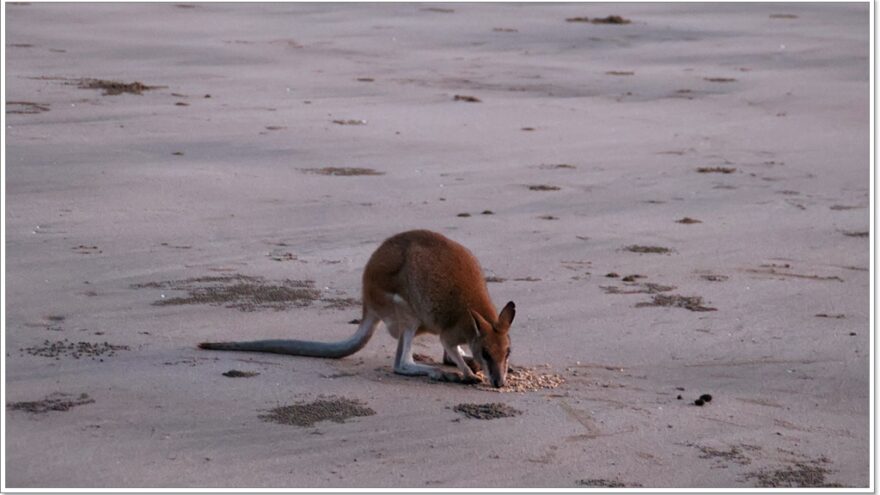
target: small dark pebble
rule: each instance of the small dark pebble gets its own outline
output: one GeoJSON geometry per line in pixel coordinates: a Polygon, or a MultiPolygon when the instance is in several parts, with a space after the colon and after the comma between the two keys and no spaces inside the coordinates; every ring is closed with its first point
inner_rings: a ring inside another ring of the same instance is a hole
{"type": "Polygon", "coordinates": [[[694,401],[694,404],[698,406],[702,406],[704,405],[704,401],[700,399],[698,399],[694,401]]]}
{"type": "Polygon", "coordinates": [[[348,322],[350,324],[360,324],[360,319],[353,319],[348,322]]]}
{"type": "Polygon", "coordinates": [[[677,395],[677,400],[682,400],[682,395],[677,395]]]}
{"type": "Polygon", "coordinates": [[[454,95],[453,101],[460,101],[476,103],[482,101],[478,98],[473,96],[463,95],[454,95]]]}
{"type": "Polygon", "coordinates": [[[610,272],[605,275],[605,276],[609,278],[618,278],[619,276],[620,275],[615,272],[610,272]]]}
{"type": "Polygon", "coordinates": [[[472,216],[470,214],[465,212],[466,213],[460,213],[456,216],[461,217],[468,217],[472,216]]]}
{"type": "Polygon", "coordinates": [[[854,336],[858,334],[855,332],[851,332],[850,331],[849,336],[854,336]]]}
{"type": "Polygon", "coordinates": [[[494,213],[493,211],[489,210],[485,210],[481,212],[481,214],[486,215],[493,215],[494,213]]]}
{"type": "Polygon", "coordinates": [[[712,396],[709,394],[702,394],[699,399],[707,403],[711,401],[712,400],[712,396]]]}

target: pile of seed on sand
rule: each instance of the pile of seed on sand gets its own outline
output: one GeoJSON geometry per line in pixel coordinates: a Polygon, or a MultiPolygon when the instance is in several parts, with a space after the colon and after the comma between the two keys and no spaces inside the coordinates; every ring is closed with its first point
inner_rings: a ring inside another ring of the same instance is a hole
{"type": "Polygon", "coordinates": [[[493,387],[486,382],[474,386],[483,390],[502,393],[519,392],[519,393],[535,391],[545,389],[553,389],[558,387],[565,382],[564,378],[557,374],[544,374],[537,372],[534,368],[518,367],[511,367],[508,372],[505,386],[500,388],[493,387]]]}
{"type": "Polygon", "coordinates": [[[90,357],[94,360],[103,360],[102,356],[113,357],[117,350],[129,350],[130,348],[124,345],[112,345],[105,341],[100,343],[84,342],[73,342],[66,339],[59,341],[53,341],[45,340],[41,345],[20,349],[25,352],[31,355],[58,359],[62,356],[71,357],[75,359],[80,359],[80,357],[90,357]]]}
{"type": "Polygon", "coordinates": [[[483,404],[463,403],[455,406],[453,410],[461,413],[470,418],[487,420],[508,417],[512,417],[521,414],[520,411],[502,403],[489,403],[483,404]]]}
{"type": "Polygon", "coordinates": [[[330,397],[320,399],[307,403],[302,403],[286,406],[276,407],[260,417],[264,421],[304,427],[309,427],[320,421],[330,421],[341,423],[352,417],[376,415],[376,412],[359,401],[343,398],[330,397]]]}

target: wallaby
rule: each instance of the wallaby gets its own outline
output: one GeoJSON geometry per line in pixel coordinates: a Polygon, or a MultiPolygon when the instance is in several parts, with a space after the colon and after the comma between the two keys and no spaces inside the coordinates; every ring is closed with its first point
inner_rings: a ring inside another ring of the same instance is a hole
{"type": "Polygon", "coordinates": [[[479,365],[495,388],[505,386],[510,348],[508,332],[515,315],[515,304],[509,301],[499,314],[490,299],[484,277],[477,259],[463,246],[438,233],[425,230],[412,230],[395,235],[385,240],[369,259],[363,274],[363,314],[358,330],[351,338],[335,343],[293,340],[265,340],[245,342],[200,343],[199,348],[206,349],[263,352],[329,358],[340,358],[353,354],[365,346],[381,320],[398,343],[393,369],[395,373],[411,376],[428,375],[431,379],[464,383],[476,383],[482,381],[470,366],[479,365]],[[446,371],[439,367],[416,363],[413,359],[412,345],[414,337],[422,333],[437,334],[445,351],[443,359],[457,366],[461,373],[446,371]],[[467,344],[473,360],[464,357],[461,346],[467,344]]]}

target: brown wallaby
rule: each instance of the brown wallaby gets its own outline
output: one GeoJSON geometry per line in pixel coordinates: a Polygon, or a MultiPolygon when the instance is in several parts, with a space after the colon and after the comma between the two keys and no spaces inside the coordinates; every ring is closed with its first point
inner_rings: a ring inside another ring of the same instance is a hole
{"type": "Polygon", "coordinates": [[[435,380],[474,383],[481,381],[468,364],[460,346],[467,344],[475,362],[484,372],[493,386],[501,387],[505,385],[510,347],[508,332],[515,315],[515,304],[509,301],[499,314],[491,301],[479,263],[466,248],[440,234],[425,230],[414,230],[395,235],[385,240],[369,259],[363,274],[363,313],[359,328],[350,339],[337,342],[323,342],[292,340],[265,340],[245,342],[200,343],[199,348],[206,349],[263,352],[329,358],[341,358],[352,354],[364,347],[380,322],[384,322],[391,335],[399,341],[394,363],[394,373],[412,376],[426,375],[435,380]],[[423,333],[437,334],[447,356],[462,373],[446,371],[439,367],[416,363],[413,359],[412,346],[414,336],[423,333]]]}

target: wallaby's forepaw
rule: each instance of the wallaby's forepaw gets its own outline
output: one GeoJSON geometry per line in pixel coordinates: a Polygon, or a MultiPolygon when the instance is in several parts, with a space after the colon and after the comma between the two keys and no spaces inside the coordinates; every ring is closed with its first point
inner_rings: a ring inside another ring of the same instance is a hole
{"type": "Polygon", "coordinates": [[[437,381],[447,382],[451,382],[453,383],[462,381],[462,377],[459,373],[451,372],[445,372],[439,371],[430,375],[430,378],[437,381]]]}
{"type": "MultiPolygon", "coordinates": [[[[471,357],[463,356],[464,361],[473,373],[477,373],[481,371],[481,367],[479,363],[471,357]]],[[[444,350],[443,363],[444,365],[457,366],[455,362],[450,358],[448,354],[444,350]]]]}
{"type": "Polygon", "coordinates": [[[471,384],[478,383],[482,381],[478,375],[471,375],[467,376],[457,372],[436,371],[438,372],[430,374],[431,379],[444,382],[454,383],[471,384]]]}
{"type": "Polygon", "coordinates": [[[481,371],[481,367],[478,361],[470,357],[465,357],[465,362],[472,371],[473,373],[477,373],[481,371]]]}
{"type": "Polygon", "coordinates": [[[478,384],[483,382],[482,378],[475,374],[471,374],[473,375],[463,376],[461,383],[466,384],[478,384]]]}

